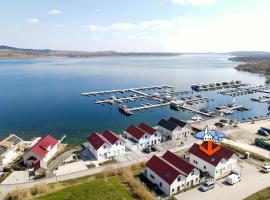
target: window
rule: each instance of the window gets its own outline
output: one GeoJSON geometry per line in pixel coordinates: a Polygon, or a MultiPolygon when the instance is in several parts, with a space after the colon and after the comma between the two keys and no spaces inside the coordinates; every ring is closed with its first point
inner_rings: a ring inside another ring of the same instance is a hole
{"type": "Polygon", "coordinates": [[[181,189],[180,186],[178,186],[177,189],[178,193],[181,189]]]}
{"type": "Polygon", "coordinates": [[[189,187],[189,182],[187,182],[187,187],[189,187]]]}
{"type": "Polygon", "coordinates": [[[178,177],[178,182],[181,181],[181,177],[178,177]]]}
{"type": "Polygon", "coordinates": [[[172,189],[172,192],[174,192],[174,189],[172,189]]]}
{"type": "Polygon", "coordinates": [[[147,135],[145,135],[145,138],[147,138],[147,135]]]}
{"type": "Polygon", "coordinates": [[[204,166],[204,169],[206,169],[206,166],[204,166]]]}
{"type": "Polygon", "coordinates": [[[153,134],[156,136],[157,136],[157,133],[153,134]]]}
{"type": "Polygon", "coordinates": [[[150,176],[152,179],[156,179],[155,178],[151,173],[150,176]]]}
{"type": "Polygon", "coordinates": [[[118,146],[118,142],[116,142],[116,146],[118,146]]]}
{"type": "Polygon", "coordinates": [[[162,187],[162,183],[160,182],[159,186],[162,187]]]}

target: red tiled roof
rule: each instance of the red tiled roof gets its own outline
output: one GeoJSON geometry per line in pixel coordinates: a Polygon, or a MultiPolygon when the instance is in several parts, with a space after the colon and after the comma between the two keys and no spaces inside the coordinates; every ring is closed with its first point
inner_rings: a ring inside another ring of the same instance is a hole
{"type": "Polygon", "coordinates": [[[104,144],[106,143],[109,144],[111,143],[104,137],[100,134],[99,134],[96,132],[93,133],[89,136],[87,138],[88,142],[97,150],[104,144]]]}
{"type": "Polygon", "coordinates": [[[135,138],[139,140],[145,133],[144,131],[138,128],[133,125],[131,125],[126,129],[126,133],[127,132],[135,138]]]}
{"type": "MultiPolygon", "coordinates": [[[[218,164],[222,159],[223,158],[227,160],[234,154],[236,153],[226,148],[221,146],[220,150],[219,150],[215,153],[213,155],[209,156],[203,152],[199,149],[199,145],[196,143],[195,142],[191,148],[190,148],[188,152],[211,164],[214,166],[217,166],[218,164]]],[[[201,144],[205,147],[207,147],[207,141],[205,141],[201,144]]],[[[218,145],[214,143],[213,144],[213,148],[214,148],[218,145]]]]}
{"type": "Polygon", "coordinates": [[[179,170],[178,170],[163,159],[158,157],[155,155],[153,155],[150,160],[146,163],[146,166],[149,168],[154,172],[162,179],[170,185],[172,184],[177,177],[181,174],[179,170]]]}
{"type": "Polygon", "coordinates": [[[173,165],[182,172],[186,175],[190,174],[195,167],[189,163],[185,160],[176,155],[169,151],[168,151],[161,157],[173,165]]]}
{"type": "Polygon", "coordinates": [[[45,148],[48,148],[50,146],[52,149],[58,142],[59,141],[50,135],[48,135],[42,139],[36,144],[31,148],[31,151],[35,153],[41,157],[44,157],[48,152],[49,151],[45,148]]]}
{"type": "Polygon", "coordinates": [[[104,131],[102,135],[105,137],[103,138],[106,138],[111,144],[115,144],[118,140],[123,141],[123,138],[118,135],[115,133],[109,130],[105,130],[107,131],[104,131]]]}
{"type": "Polygon", "coordinates": [[[153,135],[157,130],[144,123],[141,123],[138,127],[145,132],[151,135],[153,135]]]}

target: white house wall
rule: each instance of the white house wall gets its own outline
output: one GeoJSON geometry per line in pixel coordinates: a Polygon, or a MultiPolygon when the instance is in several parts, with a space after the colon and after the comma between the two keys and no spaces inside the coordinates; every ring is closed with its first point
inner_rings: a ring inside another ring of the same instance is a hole
{"type": "Polygon", "coordinates": [[[45,162],[47,162],[57,153],[58,149],[58,144],[56,144],[52,149],[51,147],[50,151],[48,151],[48,153],[44,156],[42,160],[45,162]]]}
{"type": "Polygon", "coordinates": [[[120,155],[125,153],[125,143],[122,141],[117,141],[118,146],[117,144],[116,146],[116,142],[114,145],[107,144],[103,144],[97,151],[89,142],[88,145],[89,149],[91,153],[95,156],[97,160],[105,160],[115,156],[120,155]]]}
{"type": "Polygon", "coordinates": [[[154,184],[158,185],[159,189],[165,193],[167,195],[171,195],[177,193],[186,188],[191,186],[191,182],[193,181],[193,185],[199,183],[200,172],[198,169],[194,169],[194,173],[190,173],[187,177],[183,175],[181,175],[175,179],[173,183],[170,185],[162,179],[154,172],[149,168],[146,168],[147,174],[146,172],[147,179],[151,181],[154,184]],[[160,183],[162,183],[162,187],[160,187],[160,183]],[[180,180],[177,179],[180,177],[180,180]],[[154,179],[152,178],[155,177],[154,179]]]}
{"type": "Polygon", "coordinates": [[[235,169],[237,166],[237,156],[233,155],[227,162],[225,159],[222,161],[216,166],[213,165],[207,162],[192,154],[190,154],[189,163],[198,168],[202,171],[204,172],[208,172],[210,176],[216,178],[225,174],[233,169],[235,169]],[[222,163],[223,162],[225,163],[222,163]],[[221,170],[223,171],[220,171],[221,170]]]}
{"type": "Polygon", "coordinates": [[[21,152],[16,150],[19,148],[15,148],[7,150],[6,154],[4,155],[2,156],[4,157],[0,157],[0,166],[4,165],[3,166],[10,164],[14,159],[18,157],[21,153],[21,152]]]}
{"type": "Polygon", "coordinates": [[[146,168],[146,173],[147,179],[153,183],[153,184],[157,184],[160,190],[166,194],[166,195],[170,195],[170,185],[162,179],[154,172],[149,168],[146,168]],[[160,183],[162,183],[162,187],[160,187],[160,183]]]}

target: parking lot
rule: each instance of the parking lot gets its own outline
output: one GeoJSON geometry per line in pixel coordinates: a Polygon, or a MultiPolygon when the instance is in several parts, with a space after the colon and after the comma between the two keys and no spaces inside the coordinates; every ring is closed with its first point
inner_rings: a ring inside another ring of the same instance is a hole
{"type": "Polygon", "coordinates": [[[214,189],[206,192],[202,192],[197,188],[188,191],[180,194],[176,195],[176,199],[183,199],[196,200],[200,199],[215,200],[229,200],[227,199],[239,200],[243,199],[252,194],[270,185],[270,174],[265,174],[260,172],[257,166],[250,164],[246,162],[242,162],[241,182],[231,186],[225,183],[225,179],[218,180],[214,189]]]}

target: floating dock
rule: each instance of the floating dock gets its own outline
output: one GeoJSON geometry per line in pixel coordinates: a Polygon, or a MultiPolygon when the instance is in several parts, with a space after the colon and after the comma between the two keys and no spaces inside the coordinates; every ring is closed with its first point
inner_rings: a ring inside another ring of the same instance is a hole
{"type": "Polygon", "coordinates": [[[225,88],[235,88],[247,85],[240,82],[242,81],[232,81],[228,82],[224,81],[226,82],[222,82],[218,83],[216,82],[210,83],[206,83],[202,84],[204,83],[195,84],[191,86],[192,90],[199,91],[217,90],[219,90],[225,88]]]}
{"type": "Polygon", "coordinates": [[[103,91],[87,92],[81,93],[82,96],[93,96],[107,94],[117,93],[134,92],[134,91],[139,92],[138,90],[145,90],[160,89],[158,90],[163,89],[171,89],[174,87],[166,85],[162,85],[160,86],[143,87],[135,88],[121,89],[107,90],[103,91]]]}
{"type": "Polygon", "coordinates": [[[257,92],[264,93],[269,93],[270,95],[270,91],[266,87],[262,86],[257,86],[253,87],[240,87],[236,89],[233,89],[220,92],[220,94],[224,95],[233,96],[237,96],[241,95],[257,93],[257,92]]]}

